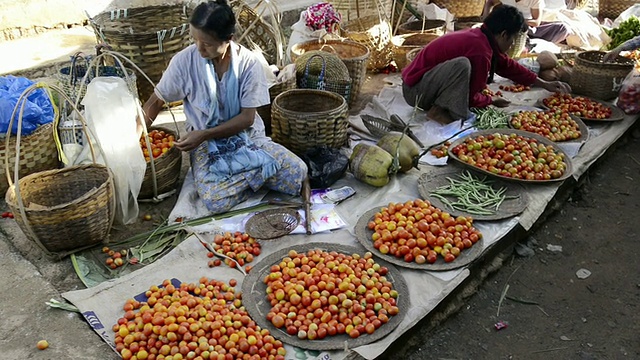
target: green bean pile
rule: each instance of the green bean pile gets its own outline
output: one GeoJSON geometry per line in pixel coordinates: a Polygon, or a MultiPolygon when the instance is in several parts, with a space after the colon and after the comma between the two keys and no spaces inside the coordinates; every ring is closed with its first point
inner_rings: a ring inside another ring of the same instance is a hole
{"type": "Polygon", "coordinates": [[[480,179],[476,178],[467,171],[459,175],[459,179],[447,178],[451,184],[437,187],[430,195],[441,200],[447,206],[452,210],[462,211],[470,214],[481,215],[492,215],[496,213],[504,200],[509,199],[517,198],[517,196],[505,196],[506,189],[505,187],[495,190],[491,185],[492,182],[487,180],[486,177],[480,179]],[[449,200],[448,196],[455,198],[455,200],[449,200]]]}
{"type": "Polygon", "coordinates": [[[492,129],[499,128],[508,128],[508,122],[511,117],[511,115],[501,110],[490,107],[485,108],[473,108],[472,110],[477,116],[474,125],[478,130],[492,129]]]}

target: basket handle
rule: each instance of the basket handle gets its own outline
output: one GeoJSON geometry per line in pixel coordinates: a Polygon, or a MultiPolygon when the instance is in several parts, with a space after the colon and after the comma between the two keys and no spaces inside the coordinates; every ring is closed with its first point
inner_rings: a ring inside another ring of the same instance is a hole
{"type": "Polygon", "coordinates": [[[75,86],[77,83],[79,77],[78,70],[78,65],[79,67],[78,61],[83,59],[87,67],[88,72],[88,65],[90,61],[90,56],[85,55],[83,52],[76,52],[71,58],[71,65],[69,71],[70,78],[69,83],[70,85],[75,86]]]}
{"type": "MultiPolygon", "coordinates": [[[[63,98],[62,101],[68,101],[76,112],[79,114],[79,118],[82,123],[83,131],[87,134],[93,135],[85,120],[84,115],[80,112],[71,99],[64,91],[55,85],[50,85],[40,82],[30,86],[24,90],[17,102],[12,113],[6,135],[4,161],[7,180],[10,189],[14,184],[10,171],[9,162],[9,142],[11,135],[11,131],[16,114],[18,113],[16,140],[15,143],[15,162],[14,166],[15,194],[19,209],[27,231],[45,253],[50,256],[54,256],[39,240],[29,223],[26,213],[23,199],[20,192],[19,175],[20,143],[22,132],[22,128],[23,116],[28,96],[35,91],[39,89],[44,89],[51,102],[54,109],[54,124],[53,128],[54,136],[56,131],[60,116],[59,112],[51,95],[51,90],[54,90],[63,98]]],[[[94,148],[91,140],[91,136],[87,136],[89,146],[94,164],[97,161],[94,148]]],[[[110,223],[112,223],[116,212],[114,210],[111,215],[110,223]]],[[[107,161],[101,148],[99,148],[105,162],[107,161]]],[[[113,183],[111,183],[111,192],[115,191],[113,183]]],[[[111,199],[111,201],[115,204],[115,199],[111,199]]]]}
{"type": "Polygon", "coordinates": [[[322,65],[320,73],[318,77],[317,89],[321,90],[325,90],[326,86],[324,79],[326,67],[326,61],[324,57],[322,55],[318,54],[314,54],[306,61],[303,81],[305,82],[304,86],[306,86],[306,79],[308,78],[309,74],[309,70],[310,64],[313,58],[318,57],[320,57],[322,61],[322,65]]]}
{"type": "Polygon", "coordinates": [[[330,49],[332,53],[337,55],[338,53],[336,49],[331,45],[324,43],[320,48],[321,51],[324,51],[325,46],[326,47],[330,49]]]}

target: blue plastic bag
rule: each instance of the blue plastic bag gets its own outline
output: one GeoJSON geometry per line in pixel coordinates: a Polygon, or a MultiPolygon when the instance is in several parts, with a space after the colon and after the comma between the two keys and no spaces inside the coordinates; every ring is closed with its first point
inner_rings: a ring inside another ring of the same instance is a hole
{"type": "MultiPolygon", "coordinates": [[[[52,122],[54,119],[54,110],[51,102],[44,89],[38,89],[30,94],[26,100],[22,121],[22,135],[30,135],[38,126],[52,122]]],[[[15,107],[20,97],[25,89],[35,83],[27,78],[8,75],[0,78],[0,134],[6,134],[15,107]]],[[[16,134],[18,129],[19,110],[22,104],[20,104],[16,112],[11,131],[12,134],[16,134]]]]}

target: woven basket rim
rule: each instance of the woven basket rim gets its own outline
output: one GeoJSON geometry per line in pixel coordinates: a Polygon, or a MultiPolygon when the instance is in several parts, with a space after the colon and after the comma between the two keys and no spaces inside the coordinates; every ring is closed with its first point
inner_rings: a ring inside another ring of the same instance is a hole
{"type": "Polygon", "coordinates": [[[576,54],[576,60],[584,63],[589,65],[604,68],[610,68],[614,69],[616,68],[620,70],[628,68],[632,69],[635,64],[634,60],[619,56],[615,60],[623,60],[623,63],[617,62],[609,62],[605,63],[598,61],[591,60],[585,57],[595,55],[600,56],[604,56],[605,52],[592,50],[590,51],[586,51],[580,52],[576,54]]]}
{"type": "Polygon", "coordinates": [[[432,19],[427,19],[423,21],[421,20],[417,20],[409,21],[402,23],[399,27],[399,29],[411,32],[426,31],[436,30],[441,27],[443,27],[447,24],[444,20],[432,19]],[[409,27],[414,24],[423,24],[424,22],[425,27],[420,26],[418,29],[410,28],[409,27]]]}
{"type": "Polygon", "coordinates": [[[294,52],[294,49],[304,48],[305,52],[317,50],[324,51],[326,50],[321,50],[324,45],[332,46],[336,45],[353,47],[362,50],[364,54],[352,57],[341,57],[339,53],[335,53],[329,52],[331,54],[338,56],[341,60],[346,61],[356,61],[365,60],[371,56],[370,51],[368,47],[362,44],[352,40],[348,40],[324,40],[321,42],[314,40],[297,43],[292,46],[291,51],[294,54],[298,57],[302,56],[305,53],[299,54],[294,52]],[[315,49],[309,50],[303,47],[312,45],[320,45],[320,49],[315,49]]]}
{"type": "MultiPolygon", "coordinates": [[[[122,21],[134,18],[141,12],[150,10],[177,9],[191,9],[186,6],[190,3],[186,3],[182,4],[174,4],[154,5],[135,7],[120,9],[106,10],[99,13],[90,19],[90,23],[98,27],[103,34],[107,34],[128,35],[137,37],[146,35],[150,35],[157,37],[157,30],[150,30],[146,32],[133,33],[124,31],[123,29],[107,28],[103,26],[109,22],[115,23],[115,21],[111,20],[111,15],[112,11],[122,11],[133,12],[124,17],[117,18],[114,20],[122,21]]],[[[189,13],[183,15],[186,17],[187,21],[181,23],[181,25],[189,25],[189,13]]],[[[165,28],[168,29],[173,28],[173,26],[165,28]]]]}
{"type": "MultiPolygon", "coordinates": [[[[71,201],[53,206],[45,206],[36,209],[25,207],[25,211],[32,213],[44,213],[62,209],[74,204],[78,203],[88,198],[93,196],[97,193],[103,191],[103,188],[107,186],[110,181],[113,181],[113,177],[110,170],[105,165],[94,163],[92,164],[78,165],[67,167],[60,169],[46,170],[30,174],[19,179],[20,182],[31,180],[38,177],[42,177],[43,175],[58,174],[75,171],[83,171],[89,168],[95,168],[101,170],[106,170],[107,176],[105,180],[100,185],[93,188],[71,201]]],[[[16,201],[11,201],[17,198],[15,195],[15,188],[19,184],[13,184],[10,187],[5,196],[5,201],[13,207],[19,207],[16,201]]]]}
{"type": "Polygon", "coordinates": [[[341,104],[336,107],[338,108],[347,103],[345,98],[339,94],[327,90],[307,89],[296,88],[285,91],[280,94],[274,99],[273,104],[276,104],[284,110],[290,112],[302,113],[307,114],[321,114],[326,113],[326,111],[304,112],[298,112],[287,109],[283,107],[280,103],[285,99],[291,97],[297,97],[303,95],[312,95],[322,97],[328,97],[340,101],[341,104]]]}

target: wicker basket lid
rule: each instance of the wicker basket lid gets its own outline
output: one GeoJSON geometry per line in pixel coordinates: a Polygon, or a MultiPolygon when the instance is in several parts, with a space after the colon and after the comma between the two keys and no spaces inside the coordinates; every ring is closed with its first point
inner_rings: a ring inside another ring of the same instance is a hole
{"type": "Polygon", "coordinates": [[[307,51],[295,60],[296,74],[298,79],[305,77],[305,72],[308,67],[308,76],[319,77],[324,67],[324,78],[327,82],[336,81],[350,81],[350,78],[348,69],[344,63],[337,55],[324,51],[307,51]]]}
{"type": "Polygon", "coordinates": [[[300,215],[295,209],[283,208],[276,208],[263,211],[256,214],[249,219],[245,225],[245,232],[252,237],[258,239],[274,239],[291,233],[298,225],[300,221],[300,215]]]}

